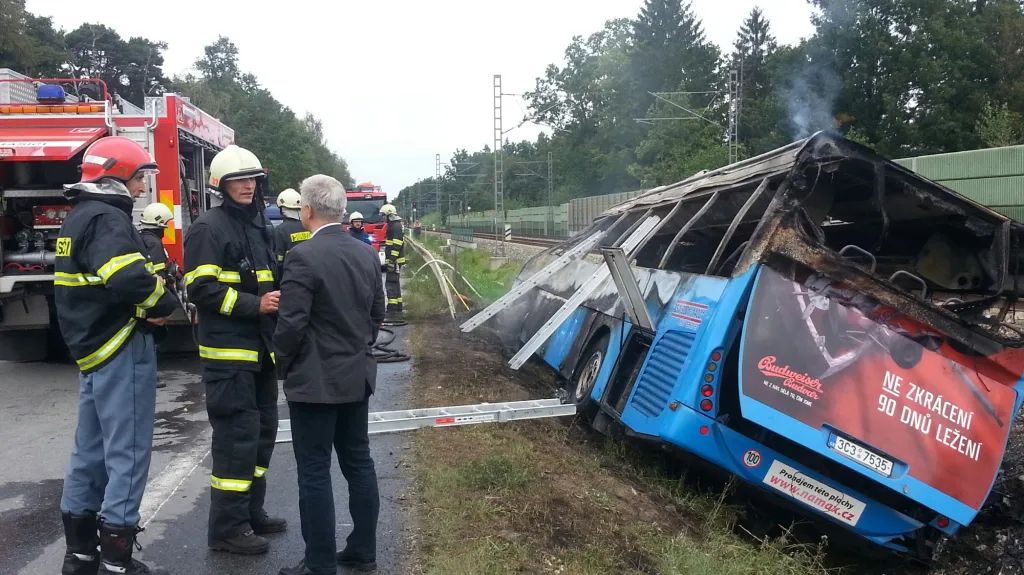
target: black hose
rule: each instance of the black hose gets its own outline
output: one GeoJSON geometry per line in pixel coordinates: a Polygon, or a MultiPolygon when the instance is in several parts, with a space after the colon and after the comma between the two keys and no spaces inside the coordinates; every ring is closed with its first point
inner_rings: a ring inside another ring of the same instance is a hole
{"type": "MultiPolygon", "coordinates": [[[[395,363],[409,361],[411,357],[390,347],[396,338],[396,334],[393,330],[382,327],[380,333],[387,333],[391,335],[389,339],[382,341],[379,334],[377,340],[373,345],[372,351],[374,357],[378,363],[395,363]]],[[[407,322],[403,322],[403,326],[407,322]]]]}

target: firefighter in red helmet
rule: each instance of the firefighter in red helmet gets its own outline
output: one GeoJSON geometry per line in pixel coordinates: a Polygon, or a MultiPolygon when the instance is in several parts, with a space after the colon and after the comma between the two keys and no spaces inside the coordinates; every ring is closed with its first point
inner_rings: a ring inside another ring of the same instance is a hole
{"type": "Polygon", "coordinates": [[[167,570],[150,568],[132,557],[140,522],[139,511],[149,472],[154,428],[156,376],[156,355],[151,329],[164,323],[179,304],[149,263],[146,245],[132,223],[133,202],[147,191],[145,177],[158,169],[150,154],[133,140],[123,137],[105,137],[90,146],[84,153],[81,182],[66,187],[65,194],[73,206],[56,239],[55,300],[60,329],[66,343],[81,372],[77,429],[71,459],[64,482],[61,508],[67,546],[62,575],[107,573],[168,575],[167,570]]]}

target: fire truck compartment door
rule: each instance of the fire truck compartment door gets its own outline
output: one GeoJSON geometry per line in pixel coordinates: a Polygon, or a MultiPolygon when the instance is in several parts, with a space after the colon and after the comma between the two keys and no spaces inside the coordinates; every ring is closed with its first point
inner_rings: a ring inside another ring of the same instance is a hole
{"type": "Polygon", "coordinates": [[[10,127],[0,125],[0,161],[18,160],[23,161],[66,161],[73,157],[99,138],[106,134],[106,129],[102,127],[10,127]]]}

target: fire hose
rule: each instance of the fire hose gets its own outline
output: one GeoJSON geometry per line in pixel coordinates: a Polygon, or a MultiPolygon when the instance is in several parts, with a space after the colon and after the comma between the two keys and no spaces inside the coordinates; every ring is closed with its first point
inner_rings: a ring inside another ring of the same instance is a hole
{"type": "Polygon", "coordinates": [[[373,345],[373,356],[378,363],[395,363],[408,361],[412,358],[407,354],[402,353],[395,349],[388,347],[396,340],[396,335],[394,331],[388,328],[382,327],[377,340],[373,345]],[[391,338],[382,341],[379,335],[385,333],[390,334],[391,338]]]}

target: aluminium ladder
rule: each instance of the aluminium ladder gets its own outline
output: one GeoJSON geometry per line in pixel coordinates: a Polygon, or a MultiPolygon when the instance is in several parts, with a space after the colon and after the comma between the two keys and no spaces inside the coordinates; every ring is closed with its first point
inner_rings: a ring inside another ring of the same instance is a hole
{"type": "MultiPolygon", "coordinates": [[[[447,427],[567,416],[576,414],[576,404],[564,404],[557,398],[550,399],[519,401],[408,410],[373,412],[369,414],[368,429],[370,435],[407,431],[427,427],[447,427]]],[[[292,439],[290,419],[279,420],[279,425],[276,443],[290,443],[292,439]]]]}
{"type": "MultiPolygon", "coordinates": [[[[611,277],[611,271],[608,265],[602,265],[595,271],[591,277],[583,282],[580,287],[563,305],[520,349],[508,363],[511,369],[518,370],[548,339],[574,311],[611,277]]],[[[626,259],[631,258],[640,246],[644,244],[649,236],[654,233],[661,218],[653,214],[641,223],[625,241],[622,245],[623,254],[626,259]]]]}
{"type": "Polygon", "coordinates": [[[566,252],[533,275],[516,286],[503,296],[460,326],[463,332],[470,332],[484,323],[489,319],[509,307],[518,299],[573,261],[582,257],[597,245],[600,240],[606,235],[607,230],[596,233],[566,252]]]}

